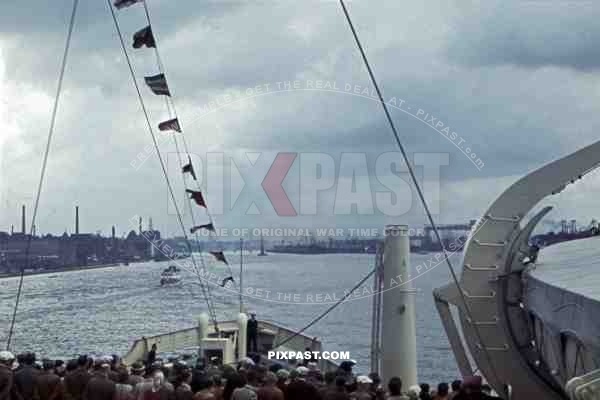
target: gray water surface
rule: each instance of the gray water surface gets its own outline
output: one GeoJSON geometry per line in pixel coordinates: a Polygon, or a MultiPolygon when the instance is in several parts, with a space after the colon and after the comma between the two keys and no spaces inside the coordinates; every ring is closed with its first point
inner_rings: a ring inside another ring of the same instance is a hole
{"type": "MultiPolygon", "coordinates": [[[[80,353],[125,354],[135,339],[194,326],[200,313],[206,310],[206,304],[194,277],[189,273],[183,273],[185,283],[181,286],[160,287],[160,272],[169,264],[149,262],[111,268],[26,277],[12,347],[16,352],[30,350],[47,357],[70,357],[80,353]]],[[[342,298],[345,289],[349,289],[371,270],[374,260],[374,255],[307,255],[271,254],[267,257],[245,256],[244,288],[262,289],[262,299],[243,297],[248,308],[257,312],[259,318],[269,319],[298,330],[327,308],[330,304],[294,304],[291,300],[285,301],[285,294],[292,298],[294,293],[305,303],[309,294],[342,298]]],[[[432,289],[451,280],[446,265],[441,265],[414,279],[413,284],[417,289],[416,302],[418,357],[418,375],[420,381],[434,383],[456,379],[459,373],[433,302],[432,289]]],[[[358,371],[369,372],[371,296],[343,303],[306,333],[320,338],[326,350],[349,351],[352,358],[358,361],[358,371]]],[[[18,284],[18,278],[0,279],[0,343],[5,344],[18,284]]],[[[215,286],[210,286],[219,319],[235,318],[239,310],[238,296],[215,286]]],[[[226,265],[210,263],[208,268],[221,278],[231,273],[226,265]]],[[[229,258],[235,279],[239,274],[238,255],[232,254],[229,258]]],[[[410,261],[413,267],[426,261],[431,256],[413,254],[410,261]]],[[[365,285],[371,287],[371,280],[365,285]]]]}

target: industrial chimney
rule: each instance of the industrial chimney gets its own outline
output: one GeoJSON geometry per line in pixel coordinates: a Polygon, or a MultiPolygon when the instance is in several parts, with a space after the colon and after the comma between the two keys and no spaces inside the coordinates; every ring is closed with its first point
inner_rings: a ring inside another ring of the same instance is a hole
{"type": "Polygon", "coordinates": [[[142,234],[142,217],[139,217],[139,234],[142,234]]]}
{"type": "Polygon", "coordinates": [[[75,208],[75,234],[78,235],[79,233],[79,208],[77,205],[75,208]]]}
{"type": "Polygon", "coordinates": [[[25,235],[26,233],[26,221],[25,223],[26,217],[26,210],[25,205],[22,205],[22,234],[25,235]]]}

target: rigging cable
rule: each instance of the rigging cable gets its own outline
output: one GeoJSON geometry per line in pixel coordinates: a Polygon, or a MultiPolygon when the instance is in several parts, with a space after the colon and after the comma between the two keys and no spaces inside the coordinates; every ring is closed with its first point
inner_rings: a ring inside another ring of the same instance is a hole
{"type": "MultiPolygon", "coordinates": [[[[190,248],[189,241],[185,227],[172,187],[160,149],[150,122],[149,116],[147,111],[136,79],[134,70],[130,60],[118,22],[110,0],[107,0],[107,5],[111,13],[124,55],[128,65],[132,80],[136,90],[140,105],[144,114],[148,130],[152,139],[161,167],[170,195],[172,201],[176,211],[179,223],[183,232],[184,238],[190,248]]],[[[205,296],[205,298],[209,312],[212,318],[215,315],[212,305],[208,297],[205,296]]],[[[195,266],[195,260],[192,252],[190,256],[195,266]]],[[[216,324],[216,317],[213,318],[217,332],[218,332],[218,328],[216,324]]]]}
{"type": "Polygon", "coordinates": [[[9,350],[13,333],[16,317],[23,285],[25,271],[29,263],[29,254],[31,246],[39,202],[48,160],[49,152],[53,135],[58,107],[66,66],[75,19],[77,9],[79,0],[74,0],[67,35],[60,71],[58,83],[54,101],[47,141],[42,165],[32,217],[30,233],[27,242],[25,254],[25,260],[20,272],[19,284],[6,346],[6,349],[9,350]]]}
{"type": "MultiPolygon", "coordinates": [[[[157,65],[160,73],[166,75],[166,71],[158,47],[158,40],[155,31],[153,30],[148,7],[147,2],[143,2],[144,9],[147,22],[151,30],[154,41],[154,52],[156,57],[157,65]]],[[[178,117],[173,98],[170,96],[165,96],[165,102],[170,119],[174,117],[177,119],[185,152],[189,155],[190,154],[184,134],[181,122],[178,117]]],[[[200,274],[196,265],[194,265],[196,275],[200,282],[203,292],[206,291],[211,302],[212,298],[210,286],[210,280],[206,285],[206,289],[204,289],[204,279],[200,274]]],[[[173,137],[180,169],[184,164],[182,160],[177,137],[178,135],[174,133],[173,137]]],[[[195,216],[192,207],[192,202],[191,198],[187,198],[188,209],[191,217],[192,226],[197,226],[195,216]]],[[[200,252],[201,267],[206,270],[207,268],[202,252],[200,252]]],[[[214,221],[207,206],[205,208],[210,223],[214,225],[214,221]]],[[[187,177],[184,173],[182,177],[184,184],[184,188],[187,188],[187,177]]],[[[194,180],[196,184],[196,190],[202,192],[199,183],[194,180]]],[[[227,262],[227,266],[231,276],[232,273],[230,265],[227,262]]],[[[198,244],[198,234],[196,233],[195,239],[198,244]]],[[[215,314],[214,324],[217,323],[215,314]]],[[[194,250],[190,248],[190,252],[194,250]]],[[[212,232],[209,234],[212,236],[212,232]]]]}
{"type": "MultiPolygon", "coordinates": [[[[166,74],[166,69],[162,60],[158,46],[158,40],[155,32],[152,28],[152,24],[148,7],[147,2],[143,2],[143,5],[147,22],[151,29],[152,34],[154,38],[154,50],[157,62],[157,66],[160,73],[166,74]]],[[[174,117],[177,118],[181,132],[181,138],[184,150],[188,155],[191,154],[188,147],[181,122],[178,117],[174,99],[168,96],[164,98],[170,118],[174,117]]],[[[176,133],[173,137],[180,166],[184,165],[182,164],[177,136],[176,133]]],[[[214,219],[207,206],[205,209],[210,223],[214,225],[214,219]]],[[[187,199],[190,206],[190,212],[193,226],[196,226],[195,218],[191,208],[191,199],[187,199]]],[[[229,276],[233,276],[233,272],[229,263],[226,263],[229,272],[229,276]]],[[[200,185],[197,181],[194,181],[196,185],[196,190],[203,192],[202,191],[200,185]]],[[[206,268],[203,256],[201,254],[200,258],[202,263],[202,267],[206,268]]],[[[214,240],[215,232],[210,232],[209,237],[214,240]]],[[[187,187],[187,178],[184,174],[184,183],[187,187]]],[[[237,290],[237,285],[234,280],[234,286],[237,290]]],[[[210,295],[210,287],[208,290],[210,295]]],[[[210,283],[207,286],[209,287],[210,283]]]]}
{"type": "MultiPolygon", "coordinates": [[[[340,0],[340,3],[356,43],[375,89],[378,95],[379,100],[382,106],[398,147],[401,152],[424,209],[427,215],[430,224],[438,242],[441,246],[443,254],[454,282],[458,290],[467,315],[470,320],[474,321],[473,316],[451,262],[438,230],[423,194],[414,172],[413,167],[406,153],[382,95],[362,46],[343,0],[340,0]]],[[[477,326],[473,325],[478,340],[482,350],[486,357],[495,380],[499,382],[498,376],[489,353],[485,346],[480,332],[477,326]]]]}
{"type": "Polygon", "coordinates": [[[279,343],[273,346],[274,349],[281,346],[285,344],[297,336],[301,334],[319,321],[332,311],[338,306],[357,289],[377,271],[376,267],[363,278],[349,291],[339,300],[328,308],[317,317],[312,320],[304,327],[298,331],[291,335],[286,338],[279,343]]]}

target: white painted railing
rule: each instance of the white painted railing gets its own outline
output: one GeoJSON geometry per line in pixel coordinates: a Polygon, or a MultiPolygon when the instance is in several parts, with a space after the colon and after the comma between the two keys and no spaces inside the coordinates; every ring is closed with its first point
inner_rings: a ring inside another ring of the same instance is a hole
{"type": "Polygon", "coordinates": [[[565,389],[571,400],[600,400],[600,369],[578,377],[573,378],[567,382],[565,389]]]}

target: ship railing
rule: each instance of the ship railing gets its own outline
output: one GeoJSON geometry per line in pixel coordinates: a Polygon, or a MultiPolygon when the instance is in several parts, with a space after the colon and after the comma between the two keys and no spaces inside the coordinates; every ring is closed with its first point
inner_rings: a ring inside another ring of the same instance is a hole
{"type": "Polygon", "coordinates": [[[130,365],[137,361],[145,359],[153,344],[156,344],[161,352],[169,353],[170,352],[175,352],[183,348],[195,346],[199,344],[199,331],[197,327],[193,327],[164,334],[150,337],[143,337],[135,341],[127,354],[123,358],[124,365],[130,365]]]}
{"type": "Polygon", "coordinates": [[[565,386],[565,390],[571,400],[595,400],[600,399],[600,368],[584,375],[570,379],[565,386]]]}
{"type": "MultiPolygon", "coordinates": [[[[198,346],[200,342],[199,331],[198,326],[185,329],[179,330],[159,335],[147,337],[143,337],[135,341],[127,354],[123,356],[123,361],[126,365],[130,365],[137,361],[145,359],[153,344],[156,344],[161,353],[174,353],[184,348],[188,348],[198,346]]],[[[270,347],[275,346],[275,351],[279,347],[279,351],[304,351],[307,347],[313,351],[322,351],[322,344],[315,338],[308,337],[303,334],[297,335],[285,343],[285,347],[276,345],[293,335],[298,331],[287,327],[277,321],[260,319],[259,322],[259,329],[263,335],[272,336],[272,343],[270,347]]],[[[230,331],[237,330],[237,321],[223,321],[218,323],[221,331],[230,331]]],[[[329,369],[333,368],[330,362],[325,362],[319,367],[329,369]]],[[[212,325],[209,329],[209,334],[215,333],[212,325]]]]}

